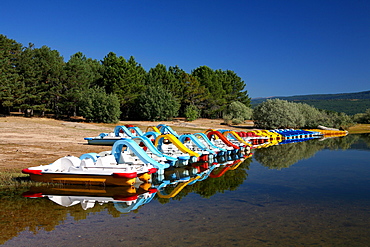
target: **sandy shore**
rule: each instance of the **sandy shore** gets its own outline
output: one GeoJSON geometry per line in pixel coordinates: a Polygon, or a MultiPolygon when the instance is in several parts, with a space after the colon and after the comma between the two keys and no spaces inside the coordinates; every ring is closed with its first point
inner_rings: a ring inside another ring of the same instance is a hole
{"type": "Polygon", "coordinates": [[[199,119],[192,122],[186,122],[181,120],[166,122],[137,122],[131,121],[114,124],[102,124],[62,121],[46,118],[1,117],[0,122],[0,171],[19,172],[24,168],[40,165],[48,164],[63,156],[70,155],[79,156],[85,153],[92,152],[98,152],[110,150],[110,146],[104,146],[88,145],[83,137],[93,137],[98,135],[103,132],[112,132],[116,125],[132,124],[139,127],[145,132],[148,126],[155,126],[161,123],[167,124],[180,134],[200,132],[210,128],[219,129],[224,128],[236,130],[244,129],[251,126],[251,123],[245,126],[233,127],[221,125],[222,120],[199,119]]]}

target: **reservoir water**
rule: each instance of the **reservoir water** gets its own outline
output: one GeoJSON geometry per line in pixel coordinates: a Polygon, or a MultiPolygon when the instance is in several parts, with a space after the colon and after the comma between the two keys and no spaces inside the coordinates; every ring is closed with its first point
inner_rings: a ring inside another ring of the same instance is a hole
{"type": "Polygon", "coordinates": [[[279,145],[253,150],[253,155],[239,163],[216,167],[206,179],[195,181],[184,186],[177,184],[169,184],[159,193],[155,192],[145,198],[140,194],[141,188],[134,188],[135,191],[119,188],[85,188],[79,189],[74,187],[28,188],[17,191],[3,191],[0,195],[0,245],[6,246],[200,246],[370,246],[370,135],[364,134],[321,140],[311,140],[303,142],[279,145]],[[127,203],[130,198],[134,203],[127,203]]]}

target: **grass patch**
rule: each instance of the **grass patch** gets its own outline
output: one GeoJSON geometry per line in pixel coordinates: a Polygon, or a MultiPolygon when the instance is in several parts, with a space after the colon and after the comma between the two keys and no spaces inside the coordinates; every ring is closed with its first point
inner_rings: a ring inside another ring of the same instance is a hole
{"type": "Polygon", "coordinates": [[[4,171],[6,172],[0,172],[0,189],[15,189],[26,188],[32,186],[40,186],[46,183],[35,182],[30,179],[29,175],[24,174],[17,172],[8,172],[4,171]]]}
{"type": "Polygon", "coordinates": [[[366,133],[370,133],[370,124],[358,124],[354,126],[353,126],[348,129],[349,134],[357,134],[366,133]]]}

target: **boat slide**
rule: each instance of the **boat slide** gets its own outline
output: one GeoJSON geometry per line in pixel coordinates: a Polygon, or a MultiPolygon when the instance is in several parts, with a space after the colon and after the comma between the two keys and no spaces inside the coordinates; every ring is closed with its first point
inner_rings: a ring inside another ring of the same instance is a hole
{"type": "Polygon", "coordinates": [[[158,130],[159,129],[161,134],[171,134],[178,138],[179,138],[179,136],[176,131],[174,131],[171,127],[164,124],[160,124],[158,125],[157,126],[158,130]]]}
{"type": "Polygon", "coordinates": [[[198,153],[193,151],[188,148],[177,138],[174,135],[170,134],[162,134],[156,138],[155,143],[154,145],[161,151],[165,153],[164,150],[169,151],[165,149],[166,146],[170,146],[172,144],[164,144],[165,140],[168,140],[174,145],[182,152],[191,156],[198,157],[202,154],[200,154],[198,153]]]}
{"type": "Polygon", "coordinates": [[[143,136],[144,134],[142,130],[138,127],[134,126],[126,126],[130,131],[131,129],[133,133],[136,133],[136,136],[143,136]]]}
{"type": "Polygon", "coordinates": [[[158,133],[161,134],[161,131],[155,126],[149,126],[148,128],[147,126],[146,132],[153,131],[158,133]]]}
{"type": "MultiPolygon", "coordinates": [[[[146,153],[151,152],[154,156],[167,158],[166,159],[170,162],[175,162],[179,159],[178,158],[169,156],[164,154],[161,152],[156,148],[151,140],[145,136],[139,136],[132,138],[132,139],[140,145],[142,145],[147,148],[147,149],[146,153]]],[[[153,158],[153,156],[150,157],[153,158]]]]}
{"type": "Polygon", "coordinates": [[[163,156],[163,161],[162,159],[161,163],[155,160],[148,155],[134,140],[130,139],[126,139],[117,141],[114,145],[113,145],[111,154],[115,157],[117,161],[121,161],[124,163],[129,163],[131,162],[129,157],[124,155],[125,152],[132,153],[136,155],[140,160],[139,162],[149,163],[159,170],[164,170],[164,169],[169,167],[169,164],[165,163],[166,157],[163,156]],[[123,153],[122,150],[125,145],[127,148],[123,153]]]}
{"type": "Polygon", "coordinates": [[[228,130],[224,130],[226,131],[222,132],[225,137],[229,137],[229,136],[231,137],[227,139],[230,140],[230,138],[235,140],[241,143],[243,143],[247,146],[251,146],[252,145],[248,142],[247,142],[243,139],[234,131],[228,130]]]}
{"type": "Polygon", "coordinates": [[[207,133],[207,137],[211,140],[213,139],[218,141],[218,143],[216,144],[215,145],[218,146],[217,144],[220,144],[222,143],[227,146],[237,150],[241,148],[240,147],[234,144],[227,139],[221,132],[217,131],[214,130],[207,133]]]}
{"type": "Polygon", "coordinates": [[[185,134],[178,137],[178,138],[182,144],[183,143],[185,146],[190,145],[188,146],[189,148],[191,144],[191,150],[196,151],[202,152],[205,151],[215,155],[217,154],[217,151],[221,151],[217,148],[216,150],[207,148],[196,136],[192,134],[185,134]]]}

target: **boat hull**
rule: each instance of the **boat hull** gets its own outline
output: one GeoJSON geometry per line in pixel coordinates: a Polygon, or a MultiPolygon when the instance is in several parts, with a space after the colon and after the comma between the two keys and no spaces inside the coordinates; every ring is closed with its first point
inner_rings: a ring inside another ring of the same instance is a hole
{"type": "Polygon", "coordinates": [[[89,185],[110,186],[131,186],[137,182],[137,177],[132,178],[116,177],[113,175],[90,175],[80,174],[46,173],[42,173],[41,175],[35,174],[30,174],[30,179],[37,182],[54,183],[68,184],[81,185],[89,185]]]}
{"type": "Polygon", "coordinates": [[[85,138],[86,141],[87,139],[88,144],[91,145],[104,145],[111,146],[117,141],[123,139],[121,138],[85,138]]]}

